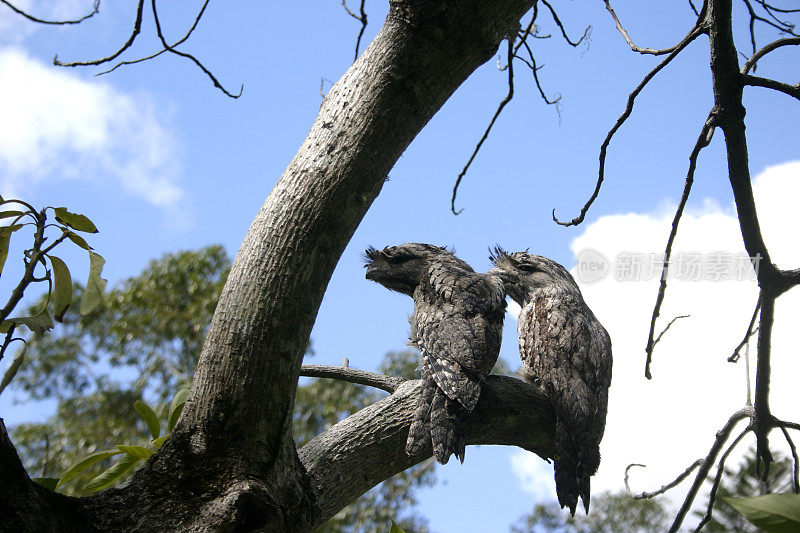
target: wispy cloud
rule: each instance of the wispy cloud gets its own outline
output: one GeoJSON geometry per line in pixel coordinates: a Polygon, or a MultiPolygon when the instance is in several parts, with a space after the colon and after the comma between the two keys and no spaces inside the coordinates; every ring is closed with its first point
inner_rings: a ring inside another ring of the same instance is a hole
{"type": "Polygon", "coordinates": [[[168,127],[162,111],[145,95],[130,95],[122,93],[105,83],[84,81],[72,72],[45,65],[18,48],[0,49],[0,115],[4,124],[0,131],[0,186],[5,193],[25,194],[46,180],[67,178],[76,179],[118,179],[124,190],[157,207],[174,207],[186,194],[179,184],[181,171],[179,146],[168,127]]]}
{"type": "MultiPolygon", "coordinates": [[[[692,317],[676,322],[655,349],[652,381],[644,379],[645,347],[650,318],[657,293],[658,273],[648,281],[616,281],[614,259],[627,253],[662,254],[673,213],[660,210],[655,214],[627,214],[601,217],[571,243],[576,256],[589,247],[609,259],[610,268],[605,279],[581,286],[586,300],[612,336],[614,355],[613,380],[600,470],[592,483],[593,489],[621,489],[625,468],[630,462],[648,465],[631,473],[633,490],[651,490],[672,479],[694,460],[706,454],[714,439],[714,434],[734,411],[746,404],[745,361],[734,364],[725,361],[742,338],[756,303],[757,289],[755,281],[670,281],[657,333],[675,316],[688,314],[692,317]]],[[[800,161],[767,168],[753,182],[762,229],[775,262],[784,269],[800,267],[800,249],[792,220],[796,198],[800,197],[800,161]]],[[[800,311],[800,294],[795,290],[778,299],[773,338],[772,408],[776,416],[797,420],[800,391],[795,382],[800,369],[796,324],[800,311]]],[[[720,251],[742,254],[743,246],[734,210],[707,202],[701,210],[689,211],[683,216],[673,253],[697,253],[710,257],[720,251]]],[[[522,487],[532,490],[532,476],[542,476],[541,459],[521,453],[514,464],[522,487]]],[[[771,442],[779,448],[786,448],[782,438],[774,434],[771,442]]]]}

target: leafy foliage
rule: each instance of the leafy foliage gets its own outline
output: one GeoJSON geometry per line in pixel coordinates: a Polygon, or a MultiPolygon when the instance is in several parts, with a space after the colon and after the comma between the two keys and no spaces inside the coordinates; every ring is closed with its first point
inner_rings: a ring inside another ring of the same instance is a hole
{"type": "MultiPolygon", "coordinates": [[[[68,494],[78,494],[99,472],[114,467],[114,461],[139,449],[116,447],[121,443],[142,443],[142,436],[149,433],[153,446],[160,445],[178,417],[169,415],[168,398],[185,399],[185,395],[176,391],[187,387],[231,262],[221,246],[212,246],[195,251],[183,251],[152,261],[142,273],[108,290],[104,308],[83,317],[71,306],[51,336],[29,338],[26,360],[12,386],[36,400],[57,399],[57,413],[43,424],[24,424],[14,427],[12,437],[31,476],[39,475],[41,484],[50,483],[77,462],[99,452],[120,451],[75,474],[73,480],[58,489],[68,494]],[[143,401],[144,396],[159,402],[163,408],[154,410],[143,401]]],[[[413,489],[435,483],[434,464],[423,463],[384,482],[335,516],[319,530],[326,532],[384,531],[392,518],[408,533],[427,531],[424,519],[410,511],[416,503],[413,489]]],[[[380,391],[334,380],[304,380],[298,388],[295,405],[294,434],[299,447],[331,425],[386,395],[380,391]]],[[[388,353],[379,371],[392,375],[414,378],[419,356],[413,352],[388,353]]],[[[117,474],[110,482],[122,482],[136,464],[131,457],[110,473],[117,474]]],[[[75,288],[77,298],[84,292],[79,286],[75,288]]]]}
{"type": "Polygon", "coordinates": [[[114,449],[95,452],[86,457],[80,459],[73,464],[61,475],[55,488],[60,487],[101,461],[123,454],[114,464],[89,481],[82,489],[87,492],[95,492],[108,487],[126,478],[128,473],[133,471],[134,467],[141,461],[147,459],[160,448],[173,428],[184,406],[188,393],[188,389],[182,389],[176,395],[169,410],[163,409],[164,415],[164,423],[168,429],[168,434],[161,438],[161,424],[158,417],[150,406],[140,400],[134,401],[134,408],[144,420],[147,425],[151,439],[145,446],[137,445],[123,445],[117,444],[114,449]]]}
{"type": "Polygon", "coordinates": [[[72,213],[63,207],[46,207],[38,211],[25,201],[11,199],[7,200],[0,197],[0,219],[13,219],[6,225],[0,226],[0,275],[5,266],[13,234],[29,226],[33,233],[31,246],[22,252],[23,271],[20,280],[10,293],[7,301],[0,309],[0,333],[5,335],[0,345],[0,361],[12,343],[19,342],[23,344],[0,382],[0,394],[10,384],[22,366],[25,354],[26,338],[15,330],[22,325],[34,334],[41,335],[53,328],[53,316],[60,322],[73,299],[73,286],[70,272],[65,262],[51,252],[68,238],[88,251],[90,258],[90,271],[87,284],[92,289],[83,293],[80,305],[82,314],[88,313],[102,305],[105,281],[101,276],[104,259],[92,250],[85,240],[74,232],[98,233],[96,226],[84,215],[72,213]],[[47,282],[47,291],[41,303],[24,313],[12,316],[27,289],[34,284],[47,282]],[[48,222],[48,213],[52,209],[56,223],[48,222]],[[23,209],[5,209],[10,204],[23,209]],[[61,232],[60,236],[53,235],[57,230],[61,232]]]}

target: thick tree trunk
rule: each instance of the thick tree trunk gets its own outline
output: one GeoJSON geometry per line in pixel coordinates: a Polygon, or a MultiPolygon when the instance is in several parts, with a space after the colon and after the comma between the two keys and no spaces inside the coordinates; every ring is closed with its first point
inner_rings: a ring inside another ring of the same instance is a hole
{"type": "MultiPolygon", "coordinates": [[[[83,521],[103,530],[239,530],[296,531],[316,525],[381,480],[423,458],[406,458],[402,448],[408,425],[408,388],[373,409],[387,409],[386,425],[363,428],[364,415],[337,424],[338,440],[316,440],[305,448],[301,464],[291,434],[292,411],[300,365],[322,297],[340,255],[402,152],[453,92],[476,68],[491,58],[504,38],[518,29],[520,17],[532,6],[532,0],[484,0],[456,2],[393,0],[387,21],[372,44],[330,91],[306,140],[255,218],[235,260],[209,330],[186,407],[170,440],[127,485],[92,498],[70,501],[83,521]],[[378,456],[395,458],[372,469],[369,477],[358,479],[358,472],[331,467],[331,442],[337,442],[342,466],[376,451],[365,444],[377,434],[392,434],[378,456]],[[335,496],[336,487],[347,487],[335,496]]],[[[505,407],[499,387],[497,395],[487,394],[471,423],[471,442],[514,443],[547,455],[553,434],[549,409],[529,390],[532,400],[523,416],[480,416],[505,407]]],[[[14,482],[31,490],[23,472],[14,471],[14,482]]],[[[512,397],[520,385],[504,383],[512,397]]]]}

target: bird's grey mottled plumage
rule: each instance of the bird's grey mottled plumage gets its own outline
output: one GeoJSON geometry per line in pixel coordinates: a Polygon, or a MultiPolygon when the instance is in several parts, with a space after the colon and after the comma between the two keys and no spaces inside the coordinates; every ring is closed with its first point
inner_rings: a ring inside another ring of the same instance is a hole
{"type": "Polygon", "coordinates": [[[574,515],[579,495],[588,514],[590,495],[590,477],[596,473],[600,462],[599,446],[604,430],[612,368],[611,342],[609,335],[586,304],[574,279],[564,267],[552,260],[525,252],[509,254],[497,247],[491,257],[497,268],[491,270],[500,276],[507,292],[522,308],[518,321],[519,345],[523,366],[520,372],[525,380],[542,386],[552,401],[556,417],[554,468],[557,494],[561,507],[567,506],[574,515]]]}
{"type": "Polygon", "coordinates": [[[406,451],[410,456],[417,453],[430,442],[437,460],[444,465],[453,453],[463,462],[466,443],[464,424],[467,416],[477,403],[484,378],[490,373],[498,357],[505,306],[505,296],[500,279],[495,275],[475,273],[470,266],[447,249],[427,244],[410,243],[378,250],[370,247],[365,253],[367,271],[366,277],[390,289],[411,296],[414,301],[414,312],[411,318],[410,343],[421,351],[423,385],[407,440],[406,451]]]}

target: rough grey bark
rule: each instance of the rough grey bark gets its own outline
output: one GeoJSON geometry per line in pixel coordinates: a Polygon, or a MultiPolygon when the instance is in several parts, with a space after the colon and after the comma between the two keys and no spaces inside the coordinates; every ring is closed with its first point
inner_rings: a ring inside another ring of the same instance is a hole
{"type": "MultiPolygon", "coordinates": [[[[323,294],[340,255],[402,152],[453,92],[477,67],[491,58],[506,35],[517,30],[520,17],[532,6],[532,0],[450,1],[393,0],[388,18],[376,39],[330,91],[306,140],[255,218],[232,267],[208,333],[188,401],[176,429],[165,445],[127,485],[81,501],[45,493],[39,512],[59,515],[47,502],[63,501],[83,523],[104,530],[238,530],[297,531],[314,526],[381,480],[424,458],[406,458],[403,450],[413,392],[406,387],[388,399],[343,422],[305,447],[300,461],[291,434],[291,418],[300,365],[323,294]],[[356,469],[331,468],[332,453],[341,464],[372,465],[368,478],[356,469]],[[384,413],[384,418],[366,419],[374,410],[384,413]]],[[[500,379],[502,387],[488,387],[469,425],[470,443],[518,444],[547,456],[552,438],[551,412],[529,386],[500,379]],[[510,406],[506,394],[519,401],[510,406]]],[[[17,456],[8,442],[0,441],[3,462],[17,456]]],[[[32,489],[24,474],[15,469],[13,482],[32,489]]],[[[12,482],[4,480],[0,493],[13,492],[12,482]]]]}

